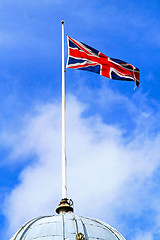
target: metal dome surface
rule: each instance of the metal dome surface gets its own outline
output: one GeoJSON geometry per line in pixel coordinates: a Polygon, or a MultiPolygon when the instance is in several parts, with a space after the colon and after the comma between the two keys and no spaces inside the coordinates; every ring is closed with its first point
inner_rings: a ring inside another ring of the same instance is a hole
{"type": "Polygon", "coordinates": [[[68,213],[61,214],[57,216],[52,215],[50,216],[44,216],[35,218],[29,221],[24,225],[21,228],[10,240],[57,240],[61,239],[78,240],[97,240],[95,239],[102,240],[125,240],[125,238],[116,230],[109,225],[101,221],[95,219],[84,217],[79,217],[70,212],[68,213]]]}

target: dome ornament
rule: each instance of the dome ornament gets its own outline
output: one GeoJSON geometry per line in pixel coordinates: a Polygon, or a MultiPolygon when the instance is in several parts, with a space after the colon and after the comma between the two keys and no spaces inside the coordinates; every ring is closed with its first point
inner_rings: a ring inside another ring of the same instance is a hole
{"type": "Polygon", "coordinates": [[[63,199],[62,199],[60,203],[56,209],[56,213],[61,214],[63,214],[69,212],[73,212],[74,211],[73,208],[73,201],[70,199],[65,198],[63,199]]]}
{"type": "Polygon", "coordinates": [[[76,236],[76,240],[85,240],[85,238],[83,234],[81,233],[77,233],[76,236]]]}

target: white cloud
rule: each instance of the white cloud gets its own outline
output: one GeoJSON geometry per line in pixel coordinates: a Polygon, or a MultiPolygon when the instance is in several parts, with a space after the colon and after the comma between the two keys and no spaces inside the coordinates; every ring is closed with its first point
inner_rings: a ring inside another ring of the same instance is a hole
{"type": "Polygon", "coordinates": [[[137,234],[136,238],[134,238],[132,239],[139,240],[144,240],[142,239],[149,240],[153,240],[154,239],[152,233],[150,232],[141,232],[137,234]]]}
{"type": "MultiPolygon", "coordinates": [[[[140,131],[138,135],[127,143],[123,135],[123,130],[117,127],[103,123],[100,117],[95,117],[82,118],[81,115],[87,106],[80,104],[74,96],[68,96],[67,105],[67,147],[68,169],[68,197],[75,201],[75,212],[79,215],[86,215],[107,221],[107,220],[123,229],[127,227],[127,222],[119,223],[117,216],[123,212],[126,214],[140,215],[144,208],[149,205],[151,207],[150,199],[143,204],[146,194],[149,194],[149,186],[145,185],[149,178],[152,183],[152,176],[154,172],[160,165],[159,156],[159,147],[160,137],[159,132],[152,140],[140,131]],[[143,193],[144,186],[147,191],[143,193]]],[[[25,123],[21,131],[10,137],[8,143],[12,148],[12,160],[17,162],[22,158],[35,156],[35,160],[28,163],[20,175],[20,183],[12,191],[6,199],[5,206],[5,214],[9,222],[9,232],[13,234],[26,220],[39,215],[52,214],[61,197],[61,113],[60,111],[61,107],[59,103],[55,103],[37,107],[36,113],[29,115],[25,118],[25,123]]],[[[151,240],[148,234],[146,239],[151,240]]],[[[7,134],[5,140],[7,143],[7,134]]]]}

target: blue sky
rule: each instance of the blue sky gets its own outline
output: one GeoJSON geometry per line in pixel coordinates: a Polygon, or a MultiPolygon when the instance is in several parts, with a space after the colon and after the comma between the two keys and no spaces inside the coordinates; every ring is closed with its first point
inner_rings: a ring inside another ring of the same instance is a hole
{"type": "MultiPolygon", "coordinates": [[[[159,69],[160,55],[160,2],[156,0],[152,1],[102,0],[75,1],[71,0],[22,1],[18,0],[2,0],[0,4],[0,104],[0,219],[0,239],[6,240],[10,238],[24,222],[36,216],[48,214],[53,214],[61,198],[61,20],[65,20],[65,33],[75,39],[86,43],[110,57],[121,59],[132,64],[140,69],[140,87],[134,90],[134,82],[128,82],[114,81],[90,72],[67,69],[66,74],[67,153],[68,163],[68,197],[74,200],[76,214],[96,218],[104,221],[116,228],[129,240],[158,240],[160,236],[160,192],[159,188],[160,174],[160,159],[159,154],[160,132],[160,93],[159,69]]],[[[64,55],[67,59],[67,47],[64,55]]]]}

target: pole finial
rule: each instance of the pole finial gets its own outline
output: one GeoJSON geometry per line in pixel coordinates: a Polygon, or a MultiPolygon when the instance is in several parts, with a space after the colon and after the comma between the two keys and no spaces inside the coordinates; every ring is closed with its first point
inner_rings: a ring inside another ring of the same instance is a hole
{"type": "Polygon", "coordinates": [[[64,20],[62,20],[61,23],[64,24],[64,20]]]}

